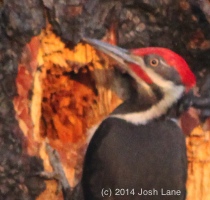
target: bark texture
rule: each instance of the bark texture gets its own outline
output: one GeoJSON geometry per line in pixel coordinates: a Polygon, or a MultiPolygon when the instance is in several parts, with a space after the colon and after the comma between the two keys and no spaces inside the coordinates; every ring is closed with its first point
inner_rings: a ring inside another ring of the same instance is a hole
{"type": "Polygon", "coordinates": [[[39,33],[44,24],[43,8],[40,1],[8,1],[2,2],[1,0],[0,15],[0,36],[1,40],[0,49],[0,106],[0,155],[1,153],[0,162],[0,167],[1,171],[0,180],[0,199],[35,199],[38,194],[45,189],[45,185],[42,179],[32,176],[38,171],[43,170],[42,160],[37,157],[27,155],[23,150],[23,145],[25,140],[21,131],[15,118],[16,115],[14,111],[13,100],[17,93],[16,86],[16,77],[18,69],[18,63],[23,46],[35,35],[39,33]]]}

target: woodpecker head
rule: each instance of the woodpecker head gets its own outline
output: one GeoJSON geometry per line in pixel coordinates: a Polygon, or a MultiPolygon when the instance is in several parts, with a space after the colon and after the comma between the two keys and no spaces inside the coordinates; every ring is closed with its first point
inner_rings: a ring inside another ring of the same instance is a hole
{"type": "Polygon", "coordinates": [[[119,64],[121,68],[133,77],[137,83],[138,83],[146,90],[148,94],[151,98],[155,98],[157,95],[157,91],[162,94],[160,99],[156,101],[160,110],[162,109],[161,113],[166,112],[168,108],[178,100],[183,94],[187,92],[195,85],[196,81],[194,76],[185,60],[179,55],[169,49],[157,47],[151,47],[128,50],[123,49],[94,39],[85,38],[84,41],[90,44],[100,51],[101,51],[108,55],[115,60],[119,64]]]}
{"type": "Polygon", "coordinates": [[[126,71],[138,82],[149,85],[155,84],[161,88],[167,87],[167,84],[172,84],[175,86],[182,86],[186,92],[194,86],[196,82],[195,77],[185,60],[181,56],[170,50],[166,48],[154,47],[141,48],[137,49],[127,50],[102,42],[98,40],[86,38],[85,37],[84,41],[92,45],[97,49],[103,52],[113,58],[120,65],[122,69],[126,71]]]}

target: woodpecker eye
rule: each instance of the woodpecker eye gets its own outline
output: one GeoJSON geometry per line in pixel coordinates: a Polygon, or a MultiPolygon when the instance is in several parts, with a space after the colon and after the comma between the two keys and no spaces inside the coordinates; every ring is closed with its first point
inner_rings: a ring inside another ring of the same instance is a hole
{"type": "Polygon", "coordinates": [[[154,67],[158,66],[159,62],[160,61],[156,58],[154,58],[150,60],[150,65],[154,67]]]}

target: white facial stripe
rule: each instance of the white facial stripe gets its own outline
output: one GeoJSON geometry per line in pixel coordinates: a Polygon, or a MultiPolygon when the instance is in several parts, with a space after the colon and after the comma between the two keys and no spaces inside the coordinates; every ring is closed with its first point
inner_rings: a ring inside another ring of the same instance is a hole
{"type": "MultiPolygon", "coordinates": [[[[169,108],[170,107],[180,98],[184,91],[184,86],[179,86],[175,85],[172,81],[166,80],[165,80],[151,69],[143,66],[141,66],[141,67],[151,79],[152,80],[153,80],[156,85],[160,87],[163,92],[163,97],[158,103],[154,105],[149,109],[143,112],[137,112],[126,114],[119,114],[109,116],[118,118],[123,119],[134,124],[146,124],[147,122],[151,120],[159,117],[166,113],[169,108]]],[[[131,74],[134,78],[138,80],[137,75],[131,74]]],[[[138,57],[135,56],[136,63],[138,66],[138,57]]],[[[144,81],[143,84],[145,84],[144,81]]]]}
{"type": "MultiPolygon", "coordinates": [[[[170,107],[181,97],[184,91],[184,86],[180,85],[180,86],[175,85],[172,81],[166,80],[162,78],[159,74],[155,73],[152,69],[148,68],[143,65],[141,65],[142,70],[153,80],[156,85],[160,87],[160,88],[163,92],[163,97],[158,103],[154,105],[149,109],[145,111],[129,113],[130,114],[120,114],[110,115],[110,117],[113,117],[122,119],[129,122],[137,125],[140,124],[145,124],[149,121],[153,119],[157,118],[165,114],[170,107]]],[[[148,91],[152,92],[152,90],[150,89],[148,84],[147,84],[143,81],[133,72],[128,71],[130,74],[138,83],[143,84],[144,88],[148,91]]],[[[138,56],[132,56],[135,61],[134,64],[139,65],[138,59],[139,60],[138,56]]]]}
{"type": "Polygon", "coordinates": [[[150,86],[144,81],[139,77],[136,75],[136,73],[131,70],[128,70],[128,73],[133,77],[136,82],[142,86],[149,95],[149,96],[153,96],[154,95],[152,90],[150,86]]]}
{"type": "Polygon", "coordinates": [[[151,120],[159,117],[166,113],[169,107],[177,101],[181,96],[184,91],[184,86],[180,86],[170,85],[174,87],[171,87],[170,90],[168,89],[163,98],[163,99],[149,109],[145,111],[141,112],[137,112],[126,114],[119,114],[109,116],[122,119],[126,121],[137,125],[140,124],[144,125],[145,124],[151,120]]]}

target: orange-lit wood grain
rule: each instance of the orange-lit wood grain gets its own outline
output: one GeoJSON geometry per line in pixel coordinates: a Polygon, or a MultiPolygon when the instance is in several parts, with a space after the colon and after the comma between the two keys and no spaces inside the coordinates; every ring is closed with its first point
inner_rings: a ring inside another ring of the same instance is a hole
{"type": "MultiPolygon", "coordinates": [[[[91,46],[81,43],[76,46],[72,49],[67,48],[63,42],[51,31],[50,26],[34,39],[26,46],[19,64],[19,72],[17,78],[18,95],[14,100],[17,118],[26,138],[26,151],[31,155],[39,156],[43,159],[43,163],[46,171],[52,171],[45,148],[45,142],[49,142],[52,147],[56,149],[59,153],[64,170],[69,181],[72,186],[76,184],[81,175],[82,165],[84,155],[87,145],[86,141],[88,129],[98,123],[114,109],[121,101],[110,89],[111,83],[107,74],[109,66],[109,61],[105,60],[102,65],[99,57],[91,46]]],[[[48,199],[58,200],[62,199],[62,194],[56,195],[55,192],[57,185],[55,181],[46,181],[47,185],[47,190],[38,197],[38,200],[48,199]]]]}
{"type": "Polygon", "coordinates": [[[209,190],[210,186],[210,131],[204,131],[201,126],[197,126],[192,132],[190,137],[187,138],[188,161],[188,171],[187,192],[188,190],[187,196],[187,200],[209,200],[210,198],[210,194],[209,190]]]}
{"type": "Polygon", "coordinates": [[[17,90],[17,95],[14,99],[14,107],[16,111],[16,116],[18,120],[20,126],[24,134],[27,138],[26,143],[27,150],[29,154],[33,155],[37,154],[38,149],[37,148],[37,142],[33,140],[33,129],[34,127],[32,119],[30,113],[30,106],[31,104],[30,93],[33,86],[33,81],[35,72],[38,65],[37,60],[38,51],[39,47],[39,39],[35,36],[30,42],[30,43],[26,45],[22,53],[21,60],[18,67],[18,72],[16,80],[17,90]]]}

